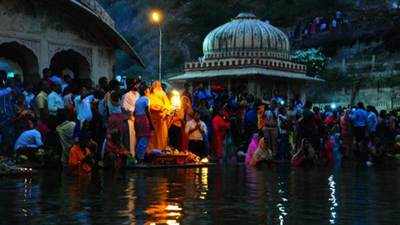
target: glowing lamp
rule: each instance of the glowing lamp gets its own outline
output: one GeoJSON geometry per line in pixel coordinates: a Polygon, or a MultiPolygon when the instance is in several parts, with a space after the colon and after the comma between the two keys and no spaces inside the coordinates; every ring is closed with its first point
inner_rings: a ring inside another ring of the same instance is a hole
{"type": "Polygon", "coordinates": [[[177,110],[180,109],[182,104],[181,101],[180,93],[176,90],[172,90],[171,94],[172,92],[171,102],[173,110],[177,110]]]}
{"type": "Polygon", "coordinates": [[[337,107],[335,103],[332,103],[330,107],[332,108],[330,109],[334,109],[333,110],[337,108],[335,107],[337,107]]]}
{"type": "Polygon", "coordinates": [[[204,163],[209,163],[209,162],[208,158],[204,158],[199,162],[204,163]]]}
{"type": "Polygon", "coordinates": [[[161,17],[163,17],[161,12],[157,10],[153,10],[150,14],[150,18],[152,22],[156,24],[160,24],[163,18],[161,17]]]}

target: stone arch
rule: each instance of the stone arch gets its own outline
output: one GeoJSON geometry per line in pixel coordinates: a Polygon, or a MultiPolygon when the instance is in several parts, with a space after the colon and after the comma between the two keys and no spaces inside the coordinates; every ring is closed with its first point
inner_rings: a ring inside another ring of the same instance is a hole
{"type": "Polygon", "coordinates": [[[74,50],[70,49],[68,50],[62,50],[58,52],[53,55],[50,61],[50,68],[52,72],[60,74],[67,71],[67,73],[72,72],[71,74],[74,78],[85,79],[90,79],[91,70],[89,62],[86,57],[74,50]]]}
{"type": "Polygon", "coordinates": [[[3,63],[9,64],[13,68],[18,72],[20,71],[22,72],[21,77],[25,82],[36,82],[40,79],[38,58],[32,50],[26,46],[17,42],[16,40],[11,42],[4,42],[0,44],[0,60],[3,59],[3,63]]]}

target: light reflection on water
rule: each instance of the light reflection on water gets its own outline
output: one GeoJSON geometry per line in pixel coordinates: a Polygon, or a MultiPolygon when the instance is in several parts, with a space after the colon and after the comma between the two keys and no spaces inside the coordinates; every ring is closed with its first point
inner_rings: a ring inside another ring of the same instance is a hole
{"type": "Polygon", "coordinates": [[[329,176],[328,181],[329,188],[331,193],[330,194],[330,198],[328,199],[330,203],[331,218],[330,218],[329,222],[332,224],[336,224],[336,220],[337,216],[336,207],[337,209],[338,205],[336,197],[336,186],[335,179],[334,175],[330,175],[332,176],[329,176]]]}
{"type": "Polygon", "coordinates": [[[287,167],[264,167],[257,169],[238,166],[204,168],[137,171],[119,175],[101,174],[94,176],[90,179],[85,178],[77,179],[53,172],[47,172],[29,179],[0,179],[0,202],[5,203],[0,205],[1,224],[22,224],[28,221],[32,224],[137,224],[153,225],[164,224],[307,224],[313,225],[326,224],[396,224],[400,219],[398,211],[400,200],[400,181],[393,178],[399,177],[400,172],[397,168],[383,169],[347,168],[336,170],[324,169],[302,170],[292,170],[287,167]]]}

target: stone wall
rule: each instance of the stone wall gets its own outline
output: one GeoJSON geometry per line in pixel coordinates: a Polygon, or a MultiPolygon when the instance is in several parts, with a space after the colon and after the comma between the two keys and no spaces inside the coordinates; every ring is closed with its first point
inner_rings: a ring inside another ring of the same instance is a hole
{"type": "MultiPolygon", "coordinates": [[[[364,102],[365,105],[373,105],[380,109],[391,109],[400,107],[400,103],[399,88],[397,87],[392,88],[388,87],[384,88],[375,88],[369,87],[371,88],[364,88],[359,91],[356,97],[355,102],[360,102],[358,101],[364,102]]],[[[337,90],[331,93],[330,98],[323,102],[316,102],[320,104],[324,104],[335,103],[339,105],[348,105],[350,102],[351,94],[351,90],[347,89],[343,89],[341,90],[337,90]]]]}
{"type": "Polygon", "coordinates": [[[108,47],[100,41],[97,41],[96,36],[101,36],[101,34],[92,34],[80,28],[78,24],[85,21],[79,21],[80,18],[71,18],[63,12],[61,7],[57,12],[42,1],[6,0],[0,0],[0,49],[2,44],[13,43],[19,43],[15,46],[23,46],[30,50],[37,59],[38,68],[35,74],[23,74],[30,76],[40,76],[42,70],[49,67],[53,56],[61,51],[72,50],[85,58],[88,64],[92,81],[96,82],[99,77],[104,76],[113,77],[113,67],[115,63],[115,54],[113,49],[108,47]]]}

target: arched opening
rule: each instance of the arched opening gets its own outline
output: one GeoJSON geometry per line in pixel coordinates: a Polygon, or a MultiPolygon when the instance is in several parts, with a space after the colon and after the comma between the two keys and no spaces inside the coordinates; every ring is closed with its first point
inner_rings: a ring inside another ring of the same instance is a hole
{"type": "Polygon", "coordinates": [[[75,51],[70,49],[71,50],[65,50],[58,52],[52,57],[50,67],[51,71],[54,73],[71,76],[71,78],[86,79],[90,79],[90,65],[86,58],[79,53],[75,51]]]}
{"type": "Polygon", "coordinates": [[[38,60],[35,54],[30,49],[23,45],[16,42],[9,42],[0,44],[0,70],[6,71],[9,77],[13,77],[19,75],[21,79],[26,82],[37,82],[40,78],[39,71],[38,60]]]}

